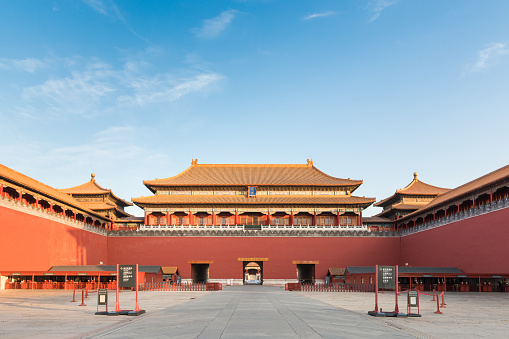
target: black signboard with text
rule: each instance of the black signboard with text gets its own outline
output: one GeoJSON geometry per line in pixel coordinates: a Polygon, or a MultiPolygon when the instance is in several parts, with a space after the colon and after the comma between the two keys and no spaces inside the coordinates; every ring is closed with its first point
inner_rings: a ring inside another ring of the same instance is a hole
{"type": "Polygon", "coordinates": [[[416,290],[408,290],[408,307],[419,307],[419,292],[416,290]]]}
{"type": "Polygon", "coordinates": [[[381,289],[395,289],[396,281],[396,270],[395,266],[378,266],[378,288],[381,289]]]}
{"type": "Polygon", "coordinates": [[[98,305],[107,305],[107,289],[98,289],[98,305]]]}
{"type": "Polygon", "coordinates": [[[119,270],[118,283],[120,288],[132,288],[136,287],[136,265],[119,265],[119,270]]]}

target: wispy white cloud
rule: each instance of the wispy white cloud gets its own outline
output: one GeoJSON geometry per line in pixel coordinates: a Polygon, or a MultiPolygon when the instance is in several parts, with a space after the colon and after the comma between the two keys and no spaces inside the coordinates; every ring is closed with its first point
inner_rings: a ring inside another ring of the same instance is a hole
{"type": "Polygon", "coordinates": [[[41,84],[23,89],[22,95],[24,99],[39,106],[44,110],[45,108],[55,115],[69,114],[94,114],[100,106],[102,100],[115,91],[115,86],[110,81],[113,72],[107,69],[105,65],[94,64],[84,71],[73,71],[69,77],[48,80],[41,84]]]}
{"type": "MultiPolygon", "coordinates": [[[[120,69],[115,69],[111,66],[97,59],[68,58],[54,63],[68,68],[66,76],[49,79],[39,84],[24,88],[22,92],[22,97],[26,106],[13,108],[14,113],[29,117],[35,117],[39,115],[54,116],[60,117],[70,115],[94,116],[98,114],[105,114],[118,112],[127,109],[138,109],[147,105],[170,103],[176,101],[189,94],[207,91],[224,76],[208,71],[194,71],[192,75],[179,76],[170,72],[162,72],[155,75],[150,74],[151,65],[146,61],[126,61],[120,69]]],[[[61,73],[63,69],[57,69],[54,73],[61,73]]]]}
{"type": "Polygon", "coordinates": [[[115,3],[113,1],[95,0],[82,0],[83,2],[97,12],[103,15],[113,17],[121,20],[125,20],[124,19],[115,3]]]}
{"type": "Polygon", "coordinates": [[[217,74],[212,73],[210,74],[201,74],[193,77],[180,80],[176,85],[174,80],[166,79],[161,79],[161,77],[157,77],[150,79],[140,79],[132,82],[131,86],[134,90],[134,94],[119,97],[119,102],[123,104],[134,104],[142,106],[151,104],[155,104],[165,102],[173,102],[190,93],[203,91],[213,83],[223,78],[223,77],[217,74]]]}
{"type": "Polygon", "coordinates": [[[138,33],[134,31],[126,19],[122,14],[120,10],[113,0],[82,0],[85,4],[100,14],[121,21],[126,28],[133,34],[142,40],[147,41],[144,37],[140,36],[138,33]]]}
{"type": "Polygon", "coordinates": [[[492,64],[498,59],[503,56],[509,54],[509,48],[505,42],[495,42],[489,44],[483,49],[479,51],[477,60],[475,62],[464,67],[464,69],[461,75],[464,76],[468,73],[473,72],[478,72],[484,70],[492,64]]]}
{"type": "Polygon", "coordinates": [[[27,58],[23,59],[0,59],[0,69],[6,69],[4,70],[13,69],[21,70],[26,72],[33,73],[39,69],[48,67],[47,62],[39,59],[33,58],[27,58]]]}
{"type": "Polygon", "coordinates": [[[238,12],[235,10],[226,10],[216,17],[209,19],[204,20],[201,28],[196,30],[195,31],[197,37],[207,39],[216,37],[225,30],[227,26],[231,23],[235,16],[238,12]]]}
{"type": "Polygon", "coordinates": [[[389,7],[393,5],[398,1],[394,0],[374,0],[369,3],[368,8],[372,13],[372,15],[369,21],[372,22],[374,21],[381,15],[382,11],[389,7]]]}
{"type": "Polygon", "coordinates": [[[338,14],[334,11],[325,11],[323,12],[313,13],[306,16],[301,19],[304,20],[309,20],[317,18],[326,17],[332,16],[338,14]]]}

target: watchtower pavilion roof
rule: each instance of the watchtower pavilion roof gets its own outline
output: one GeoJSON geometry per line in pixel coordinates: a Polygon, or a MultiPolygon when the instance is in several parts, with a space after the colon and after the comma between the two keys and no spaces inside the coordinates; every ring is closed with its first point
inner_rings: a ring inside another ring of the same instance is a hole
{"type": "Polygon", "coordinates": [[[337,178],[326,174],[314,167],[312,161],[308,160],[307,164],[198,164],[196,159],[189,168],[177,175],[166,179],[146,180],[143,182],[151,191],[155,191],[154,187],[167,186],[245,186],[252,185],[275,186],[352,186],[351,192],[362,184],[362,180],[354,180],[337,178]]]}
{"type": "Polygon", "coordinates": [[[95,175],[93,172],[91,175],[91,180],[81,185],[65,189],[60,189],[61,192],[71,195],[90,195],[107,194],[111,194],[113,198],[117,200],[120,205],[127,206],[132,206],[133,204],[118,197],[113,194],[112,190],[106,189],[100,186],[95,180],[95,175]]]}
{"type": "Polygon", "coordinates": [[[445,193],[451,190],[449,189],[430,185],[421,181],[417,177],[417,173],[414,173],[414,178],[411,183],[402,189],[396,190],[395,194],[372,205],[382,207],[386,206],[398,201],[400,196],[410,195],[427,196],[436,196],[445,193]]]}

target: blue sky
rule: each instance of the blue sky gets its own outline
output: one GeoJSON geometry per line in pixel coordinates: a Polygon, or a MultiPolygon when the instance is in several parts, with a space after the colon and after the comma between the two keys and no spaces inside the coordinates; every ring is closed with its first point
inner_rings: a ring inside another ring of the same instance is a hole
{"type": "MultiPolygon", "coordinates": [[[[188,167],[194,157],[201,163],[305,163],[311,157],[316,167],[333,176],[365,180],[355,194],[383,199],[409,183],[416,170],[421,180],[434,185],[453,188],[507,164],[509,120],[509,1],[435,1],[431,0],[281,1],[262,0],[228,1],[129,1],[94,0],[74,1],[19,1],[0,1],[0,124],[1,128],[0,163],[59,189],[88,182],[93,171],[100,184],[126,199],[150,195],[142,180],[174,176],[188,167]]],[[[141,211],[134,206],[127,211],[140,216],[141,211]]],[[[376,214],[379,208],[369,208],[364,215],[376,214]]]]}

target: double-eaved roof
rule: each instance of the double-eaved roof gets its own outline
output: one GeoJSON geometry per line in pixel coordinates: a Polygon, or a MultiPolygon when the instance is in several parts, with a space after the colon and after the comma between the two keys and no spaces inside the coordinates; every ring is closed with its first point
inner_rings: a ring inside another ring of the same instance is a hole
{"type": "MultiPolygon", "coordinates": [[[[398,202],[401,196],[437,196],[447,192],[451,189],[443,188],[427,184],[421,181],[417,177],[417,173],[414,173],[414,178],[412,182],[402,189],[396,190],[395,194],[374,204],[373,206],[382,207],[398,202]]],[[[401,209],[405,209],[403,205],[401,209]]]]}
{"type": "Polygon", "coordinates": [[[61,192],[68,194],[72,196],[87,195],[106,195],[111,194],[112,198],[116,201],[117,204],[124,206],[132,206],[133,204],[120,198],[113,194],[112,190],[106,189],[102,187],[96,182],[95,178],[95,174],[91,173],[91,180],[81,185],[65,189],[60,189],[61,192]]]}
{"type": "Polygon", "coordinates": [[[157,187],[194,186],[348,186],[352,187],[351,192],[362,184],[362,180],[357,180],[343,179],[330,176],[315,168],[309,159],[307,164],[198,164],[197,161],[193,161],[191,166],[181,173],[175,176],[166,179],[146,180],[142,182],[154,193],[157,187]]]}
{"type": "Polygon", "coordinates": [[[257,194],[255,198],[242,195],[231,194],[227,195],[206,194],[158,194],[148,197],[132,198],[133,202],[138,205],[182,205],[186,204],[199,205],[300,205],[306,204],[321,205],[357,205],[365,208],[374,202],[374,198],[359,197],[351,196],[352,192],[362,184],[362,180],[341,179],[326,174],[314,167],[312,161],[308,160],[307,164],[206,164],[198,164],[197,160],[193,160],[192,165],[182,173],[166,179],[147,180],[143,183],[153,192],[168,190],[172,188],[217,187],[242,187],[253,186],[262,187],[287,186],[289,191],[296,187],[304,187],[311,191],[316,187],[324,187],[331,188],[319,195],[305,194],[257,194]],[[335,193],[338,189],[346,193],[340,195],[335,193]]]}
{"type": "Polygon", "coordinates": [[[86,207],[97,212],[106,211],[116,211],[116,215],[120,217],[130,217],[131,215],[124,211],[124,207],[133,205],[133,204],[120,198],[113,194],[112,190],[106,189],[100,186],[95,179],[95,174],[91,173],[91,180],[81,185],[70,188],[59,190],[62,192],[74,197],[82,203],[86,207]],[[108,196],[111,198],[101,200],[96,196],[108,196]]]}

